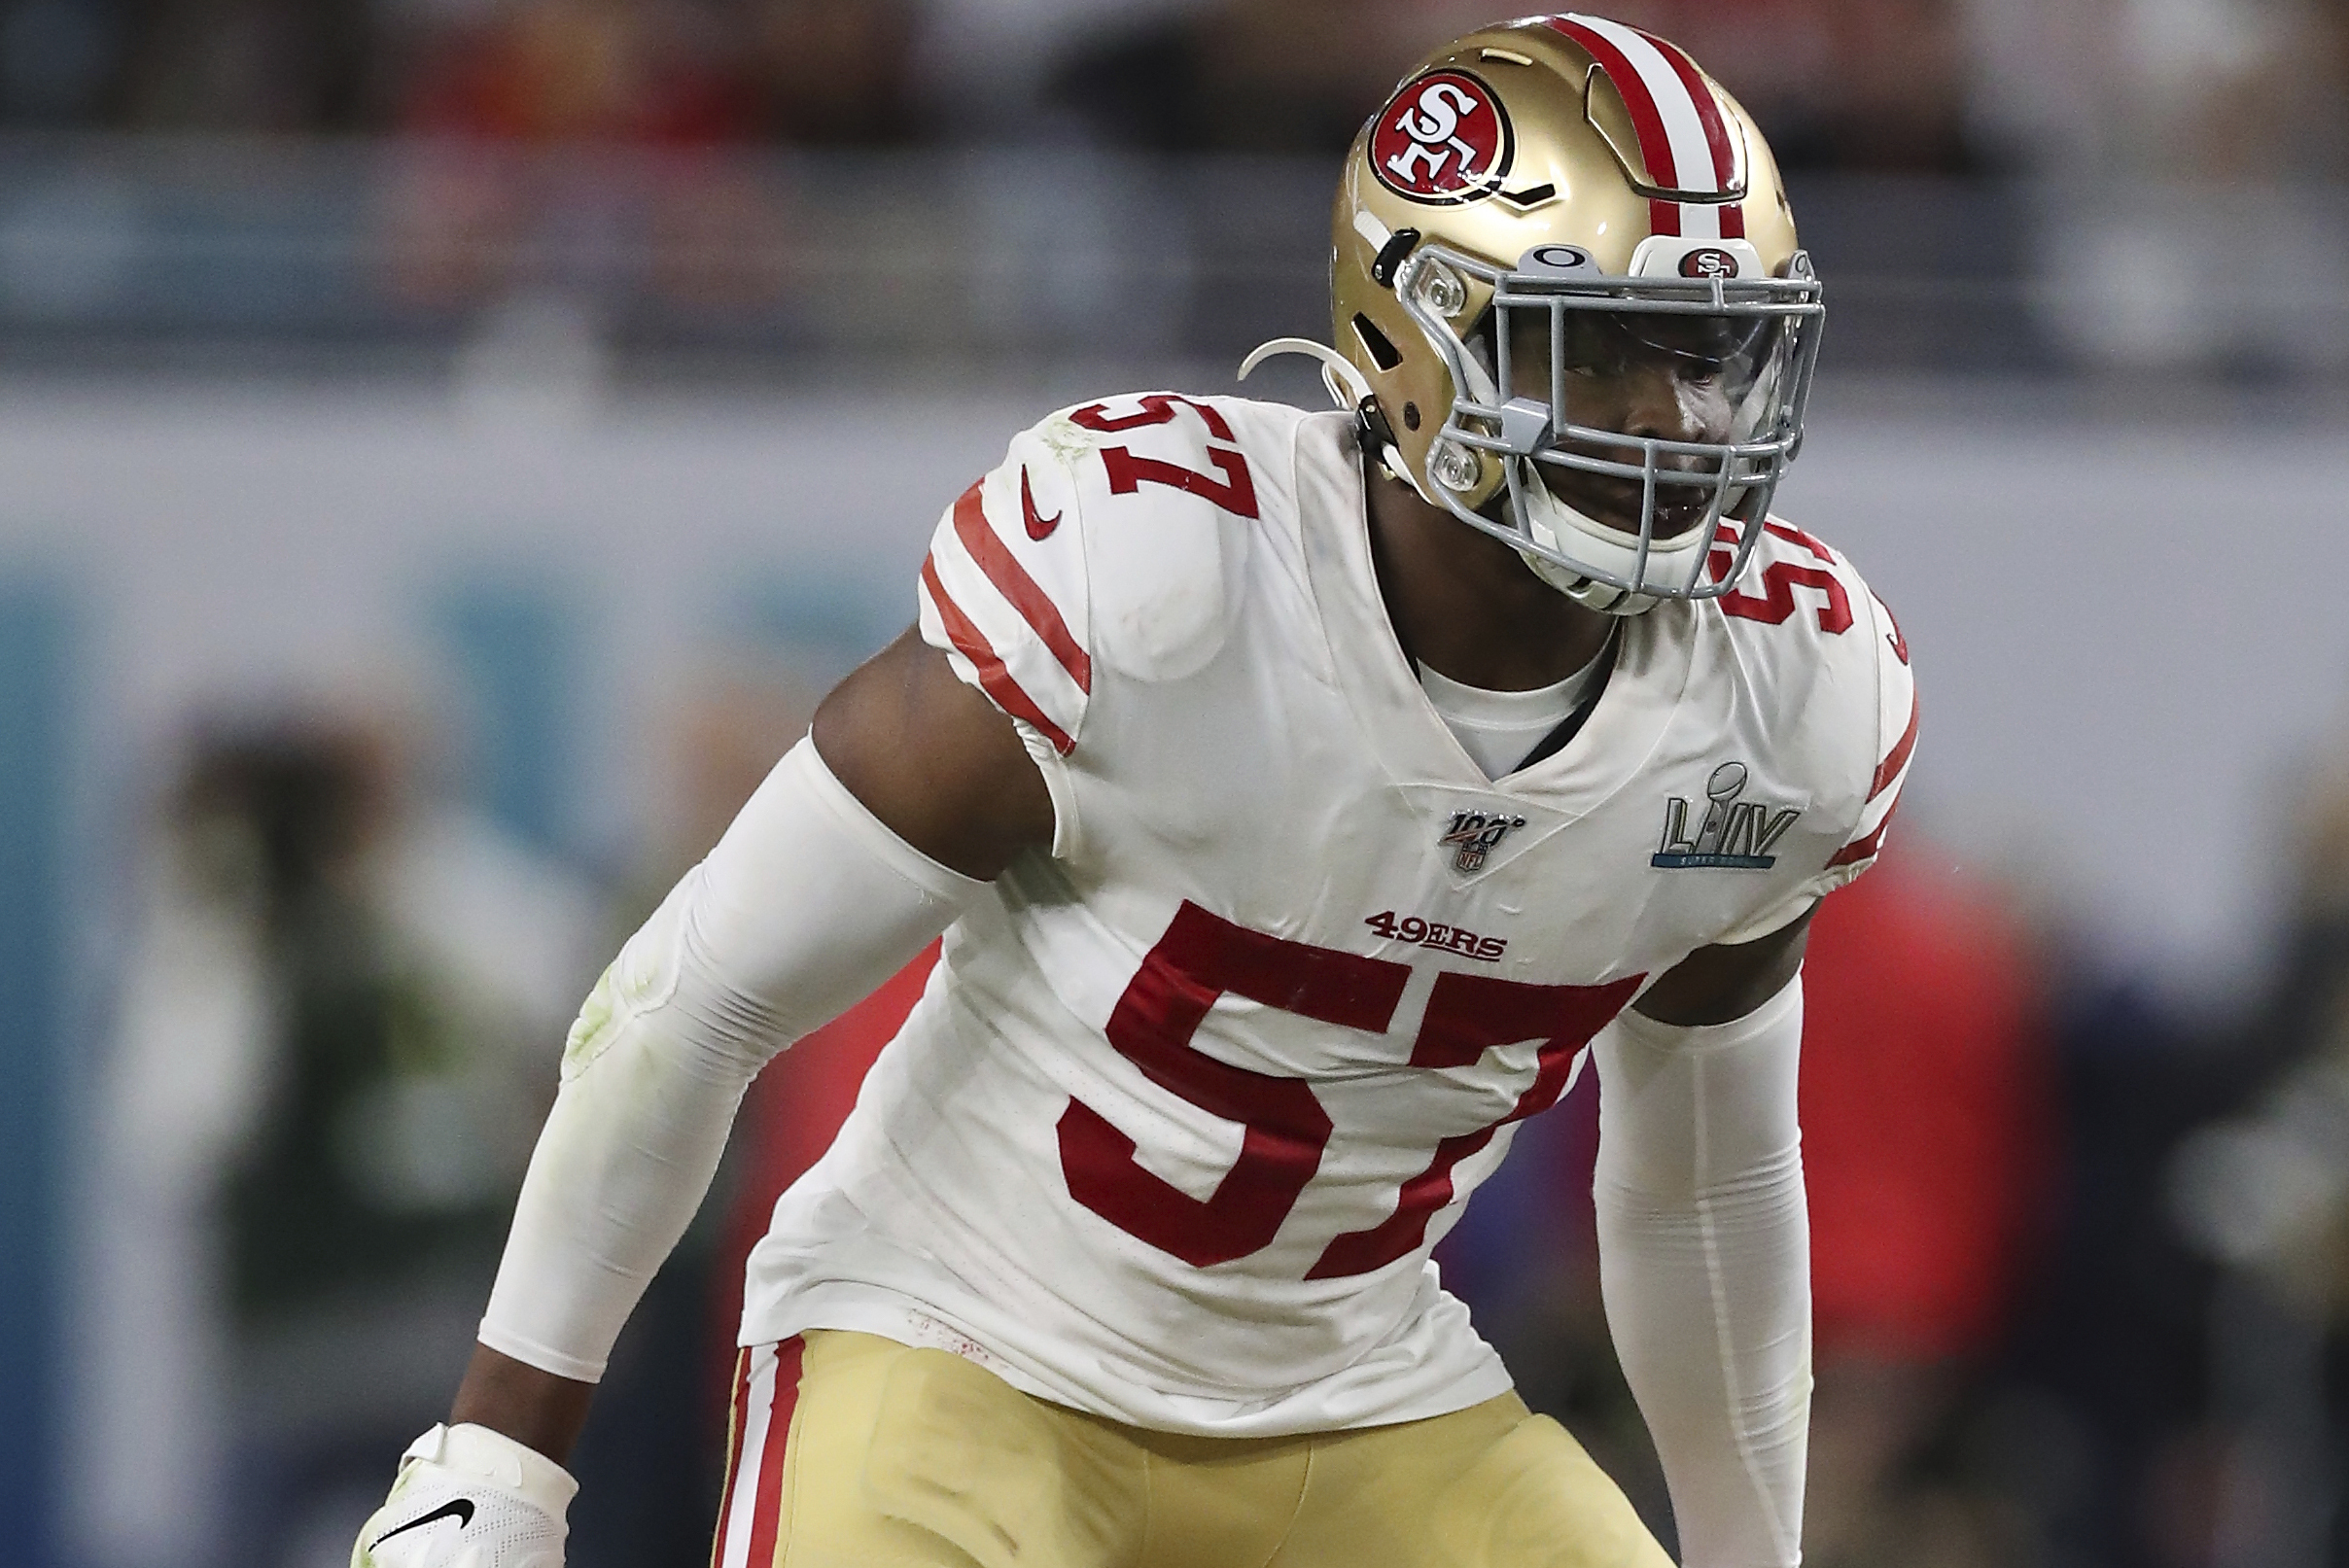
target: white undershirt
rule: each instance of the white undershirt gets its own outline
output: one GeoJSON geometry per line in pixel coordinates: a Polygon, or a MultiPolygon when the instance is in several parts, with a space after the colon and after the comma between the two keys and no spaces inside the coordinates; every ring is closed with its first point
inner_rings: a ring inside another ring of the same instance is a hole
{"type": "Polygon", "coordinates": [[[1589,664],[1556,683],[1531,690],[1495,691],[1470,686],[1448,678],[1422,662],[1420,666],[1420,684],[1433,707],[1466,752],[1491,780],[1516,770],[1536,746],[1570,715],[1586,695],[1600,660],[1595,655],[1589,664]]]}

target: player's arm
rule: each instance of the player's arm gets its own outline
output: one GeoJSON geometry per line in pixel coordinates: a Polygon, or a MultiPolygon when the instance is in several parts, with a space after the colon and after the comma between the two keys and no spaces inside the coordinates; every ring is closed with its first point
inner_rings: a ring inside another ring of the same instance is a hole
{"type": "MultiPolygon", "coordinates": [[[[836,687],[818,709],[813,727],[814,747],[831,773],[877,819],[917,852],[974,881],[991,881],[1022,849],[1049,842],[1053,824],[1050,798],[1012,723],[951,671],[946,658],[910,630],[836,687]]],[[[560,1462],[565,1461],[583,1422],[593,1386],[480,1345],[459,1390],[449,1420],[489,1426],[560,1462]]]]}
{"type": "Polygon", "coordinates": [[[355,1568],[448,1563],[486,1530],[522,1568],[558,1565],[571,1482],[562,1471],[619,1327],[705,1195],[744,1089],[771,1056],[866,995],[944,929],[964,902],[1024,850],[1051,842],[1051,797],[1013,722],[952,672],[947,657],[909,633],[852,675],[820,707],[812,737],[784,759],[719,842],[630,942],[598,985],[566,1047],[562,1086],[526,1177],[481,1337],[445,1426],[412,1447],[389,1501],[362,1533],[355,1568]]]}
{"type": "Polygon", "coordinates": [[[1015,725],[976,689],[956,677],[946,654],[924,643],[918,631],[911,628],[839,685],[820,706],[813,724],[814,743],[836,778],[880,820],[917,851],[967,877],[992,882],[1021,852],[1049,845],[1056,825],[1050,794],[1015,725]]]}
{"type": "Polygon", "coordinates": [[[1597,1040],[1602,1131],[1595,1188],[1603,1295],[1619,1356],[1663,1461],[1687,1568],[1793,1568],[1799,1550],[1810,1382],[1808,1244],[1796,1112],[1796,1081],[1802,1012],[1799,975],[1810,914],[1753,941],[1700,949],[1658,981],[1597,1040]]]}
{"type": "Polygon", "coordinates": [[[1786,1568],[1798,1562],[1810,1390],[1808,1239],[1796,1104],[1803,1004],[1799,972],[1815,901],[1867,870],[1880,851],[1913,759],[1919,723],[1910,649],[1888,609],[1852,576],[1850,599],[1865,637],[1838,643],[1841,656],[1873,658],[1874,691],[1845,713],[1850,775],[1843,842],[1805,886],[1725,942],[1697,952],[1655,983],[1595,1043],[1601,1085],[1601,1139],[1595,1191],[1606,1308],[1620,1357],[1663,1460],[1687,1568],[1786,1568]]]}

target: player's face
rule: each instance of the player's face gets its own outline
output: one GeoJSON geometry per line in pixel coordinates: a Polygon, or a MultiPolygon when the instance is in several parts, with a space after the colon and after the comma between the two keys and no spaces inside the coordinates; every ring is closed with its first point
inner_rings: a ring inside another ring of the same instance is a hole
{"type": "MultiPolygon", "coordinates": [[[[1715,444],[1741,438],[1740,410],[1772,359],[1776,333],[1771,325],[1742,318],[1573,309],[1559,317],[1564,423],[1642,438],[1715,444]]],[[[1630,534],[1638,532],[1644,485],[1636,479],[1589,473],[1543,463],[1539,470],[1554,493],[1587,516],[1630,534]]],[[[1552,319],[1546,310],[1509,310],[1511,395],[1547,401],[1551,399],[1552,319]]],[[[1668,539],[1700,524],[1708,509],[1710,485],[1660,485],[1656,536],[1668,539]]],[[[1618,445],[1567,441],[1561,450],[1621,463],[1638,461],[1638,454],[1618,445]]],[[[1697,472],[1704,461],[1693,455],[1665,455],[1659,464],[1665,471],[1697,472]]]]}

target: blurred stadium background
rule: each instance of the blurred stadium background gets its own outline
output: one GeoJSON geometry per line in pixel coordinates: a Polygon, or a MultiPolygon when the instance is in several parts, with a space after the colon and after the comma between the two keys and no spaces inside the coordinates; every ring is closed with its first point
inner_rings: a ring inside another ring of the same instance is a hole
{"type": "MultiPolygon", "coordinates": [[[[1321,332],[1327,192],[1350,132],[1419,52],[1490,17],[1462,0],[0,0],[0,1564],[46,1568],[337,1564],[399,1448],[446,1401],[570,1013],[606,953],[714,835],[830,681],[904,624],[929,527],[1016,428],[1069,400],[1153,386],[1220,392],[1257,340],[1321,332]]],[[[1831,299],[1813,435],[1781,509],[1850,552],[1900,613],[1923,671],[1925,744],[1894,855],[1820,921],[1805,1094],[1820,1278],[1810,1559],[1816,1567],[2337,1568],[2347,1563],[2349,1060],[2349,620],[2338,604],[2349,452],[2349,13],[2340,0],[1628,0],[1609,12],[1686,43],[1771,131],[1831,299]]],[[[823,1143],[893,1005],[887,996],[770,1071],[705,1219],[632,1328],[582,1453],[575,1565],[702,1561],[732,1270],[771,1193],[823,1143]]],[[[1530,1136],[1444,1256],[1526,1385],[1660,1511],[1662,1497],[1596,1322],[1587,1218],[1588,1089],[1530,1136]]],[[[1277,366],[1267,394],[1318,401],[1277,366]]]]}

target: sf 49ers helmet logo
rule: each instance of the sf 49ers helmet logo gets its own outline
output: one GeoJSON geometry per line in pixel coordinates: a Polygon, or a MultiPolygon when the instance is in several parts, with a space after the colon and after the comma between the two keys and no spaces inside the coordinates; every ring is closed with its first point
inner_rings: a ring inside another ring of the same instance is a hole
{"type": "Polygon", "coordinates": [[[1740,270],[1737,258],[1729,251],[1713,247],[1704,247],[1689,251],[1681,260],[1678,270],[1682,276],[1700,279],[1736,278],[1740,270]]]}
{"type": "Polygon", "coordinates": [[[1481,199],[1498,190],[1513,156],[1513,132],[1498,99],[1479,79],[1457,70],[1440,69],[1423,73],[1402,87],[1380,112],[1372,132],[1369,160],[1381,183],[1409,199],[1437,204],[1454,204],[1481,199]]]}

